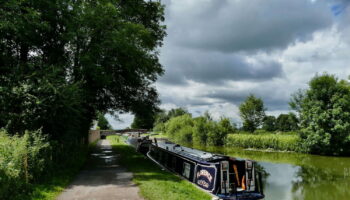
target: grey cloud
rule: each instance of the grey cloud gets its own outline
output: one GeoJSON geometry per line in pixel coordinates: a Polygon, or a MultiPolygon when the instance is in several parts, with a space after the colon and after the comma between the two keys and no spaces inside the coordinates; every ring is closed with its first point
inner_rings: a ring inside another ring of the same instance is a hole
{"type": "Polygon", "coordinates": [[[183,49],[183,50],[166,52],[163,56],[163,64],[165,67],[166,72],[164,77],[160,78],[160,83],[171,84],[184,84],[189,80],[197,82],[215,84],[221,84],[226,81],[231,80],[235,81],[242,80],[260,81],[269,80],[275,77],[280,77],[284,74],[280,63],[272,60],[258,60],[253,63],[248,62],[245,56],[242,56],[234,54],[227,54],[216,52],[209,53],[207,52],[194,51],[183,49]]]}
{"type": "MultiPolygon", "coordinates": [[[[345,50],[341,52],[347,52],[346,42],[350,43],[349,35],[350,31],[349,21],[350,17],[350,5],[339,16],[333,16],[330,0],[318,0],[313,3],[309,0],[246,0],[207,0],[203,1],[195,0],[166,0],[166,22],[168,35],[161,50],[160,60],[166,71],[157,84],[161,85],[160,96],[162,102],[185,107],[197,114],[213,107],[223,109],[220,105],[228,104],[239,105],[249,94],[253,94],[263,99],[268,111],[288,111],[289,107],[290,94],[294,92],[296,88],[304,88],[309,78],[303,78],[303,76],[311,78],[320,69],[335,73],[340,72],[344,69],[335,66],[346,66],[331,64],[334,68],[321,67],[323,63],[332,61],[342,63],[349,63],[345,54],[330,49],[324,50],[321,44],[321,49],[313,48],[319,42],[311,40],[316,30],[327,38],[332,38],[332,35],[327,35],[334,27],[343,37],[339,42],[345,50]],[[282,54],[289,48],[302,43],[305,41],[313,43],[309,50],[307,48],[289,55],[282,54]],[[241,84],[236,87],[229,87],[237,81],[241,84]],[[305,64],[299,66],[295,61],[305,64]],[[334,56],[327,52],[334,52],[334,56]]],[[[350,2],[349,0],[334,0],[334,2],[350,2]]]]}
{"type": "Polygon", "coordinates": [[[180,97],[175,94],[173,95],[160,96],[163,103],[169,103],[174,104],[180,107],[195,106],[208,106],[212,104],[209,102],[201,97],[190,96],[188,97],[180,97]]]}
{"type": "Polygon", "coordinates": [[[313,32],[330,26],[332,23],[332,13],[325,1],[317,1],[312,3],[308,0],[265,0],[262,2],[258,0],[240,1],[236,0],[228,1],[215,0],[207,1],[201,3],[194,0],[196,3],[181,8],[175,5],[184,1],[173,0],[166,9],[167,15],[168,33],[171,38],[170,42],[176,45],[207,50],[226,52],[277,49],[283,48],[297,40],[307,40],[313,32]]]}
{"type": "Polygon", "coordinates": [[[228,89],[219,89],[202,95],[202,97],[211,98],[221,100],[224,102],[229,102],[233,104],[238,106],[240,104],[245,100],[248,95],[253,94],[257,97],[261,98],[264,102],[265,106],[269,111],[280,110],[288,110],[289,108],[289,96],[287,95],[281,95],[279,89],[277,88],[257,88],[253,90],[237,91],[236,91],[228,89]]]}

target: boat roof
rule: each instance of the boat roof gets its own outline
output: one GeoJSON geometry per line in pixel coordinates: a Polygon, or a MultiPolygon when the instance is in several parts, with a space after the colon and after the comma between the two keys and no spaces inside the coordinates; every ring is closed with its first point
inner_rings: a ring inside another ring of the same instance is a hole
{"type": "MultiPolygon", "coordinates": [[[[186,147],[167,141],[157,141],[158,147],[159,147],[166,150],[190,159],[202,162],[211,162],[209,163],[215,162],[221,160],[226,160],[230,158],[227,156],[215,154],[191,148],[186,147]]],[[[155,145],[154,142],[153,145],[155,145]]]]}

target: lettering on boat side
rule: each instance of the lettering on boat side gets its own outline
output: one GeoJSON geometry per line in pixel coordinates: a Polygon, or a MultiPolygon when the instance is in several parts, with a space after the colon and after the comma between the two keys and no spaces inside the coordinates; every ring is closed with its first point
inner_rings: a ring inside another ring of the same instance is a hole
{"type": "Polygon", "coordinates": [[[202,186],[206,188],[210,187],[209,186],[209,184],[203,180],[199,180],[198,179],[197,184],[202,186]]]}
{"type": "Polygon", "coordinates": [[[196,184],[200,187],[206,190],[211,191],[214,189],[215,185],[216,168],[217,167],[213,166],[197,165],[196,181],[196,184]]]}
{"type": "Polygon", "coordinates": [[[197,178],[201,176],[203,176],[207,178],[210,183],[212,180],[212,176],[211,175],[207,170],[203,169],[198,172],[197,173],[197,178]]]}

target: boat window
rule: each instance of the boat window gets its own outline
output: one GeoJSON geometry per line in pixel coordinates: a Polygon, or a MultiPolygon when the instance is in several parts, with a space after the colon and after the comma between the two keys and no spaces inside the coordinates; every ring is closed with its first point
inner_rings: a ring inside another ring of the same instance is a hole
{"type": "Polygon", "coordinates": [[[190,173],[191,165],[189,163],[185,162],[184,161],[183,171],[182,175],[186,178],[189,179],[190,177],[190,173]]]}

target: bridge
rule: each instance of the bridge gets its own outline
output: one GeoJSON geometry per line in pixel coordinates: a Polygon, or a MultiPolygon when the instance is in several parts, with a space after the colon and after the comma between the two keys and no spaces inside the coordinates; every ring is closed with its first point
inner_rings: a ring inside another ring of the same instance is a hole
{"type": "Polygon", "coordinates": [[[130,134],[140,134],[148,132],[148,130],[146,129],[121,129],[117,130],[90,130],[89,133],[89,143],[96,141],[97,139],[101,139],[106,137],[110,135],[118,135],[127,133],[130,134]]]}

